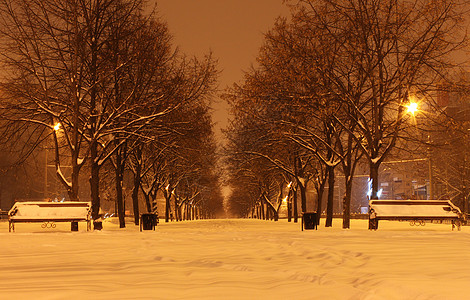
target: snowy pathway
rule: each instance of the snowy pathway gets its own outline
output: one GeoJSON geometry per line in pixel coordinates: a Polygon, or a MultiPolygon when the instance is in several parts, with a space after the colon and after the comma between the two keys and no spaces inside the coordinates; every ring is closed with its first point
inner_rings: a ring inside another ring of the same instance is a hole
{"type": "Polygon", "coordinates": [[[368,232],[366,220],[353,220],[351,230],[340,230],[340,220],[336,220],[333,228],[320,227],[318,231],[300,231],[300,225],[283,220],[276,222],[253,220],[208,220],[202,221],[160,224],[156,231],[140,232],[132,224],[122,231],[113,223],[105,223],[103,232],[87,232],[81,227],[79,232],[68,232],[70,224],[59,224],[56,229],[42,229],[39,224],[18,224],[16,233],[8,233],[8,222],[0,222],[0,299],[83,299],[92,297],[99,299],[437,299],[470,299],[470,227],[464,227],[461,232],[451,231],[451,226],[430,224],[423,227],[411,227],[405,222],[381,222],[378,232],[368,232]]]}

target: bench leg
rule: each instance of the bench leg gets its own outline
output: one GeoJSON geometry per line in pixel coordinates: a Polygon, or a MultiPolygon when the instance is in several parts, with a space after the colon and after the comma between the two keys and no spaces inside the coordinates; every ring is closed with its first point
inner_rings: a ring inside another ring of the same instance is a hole
{"type": "Polygon", "coordinates": [[[377,230],[378,228],[378,220],[375,218],[371,219],[369,219],[369,230],[377,230]]]}
{"type": "Polygon", "coordinates": [[[460,231],[461,231],[461,222],[458,220],[454,221],[453,219],[452,224],[452,232],[454,229],[454,227],[457,227],[457,230],[460,231]]]}
{"type": "Polygon", "coordinates": [[[74,221],[72,222],[71,223],[71,231],[78,231],[79,227],[78,226],[78,221],[74,221]]]}
{"type": "Polygon", "coordinates": [[[9,220],[9,232],[13,232],[12,231],[14,232],[15,230],[14,226],[14,222],[9,220]]]}

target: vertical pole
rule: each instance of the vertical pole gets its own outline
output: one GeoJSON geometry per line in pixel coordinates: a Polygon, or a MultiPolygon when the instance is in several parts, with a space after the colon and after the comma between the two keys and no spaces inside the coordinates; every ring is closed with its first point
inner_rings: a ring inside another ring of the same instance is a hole
{"type": "Polygon", "coordinates": [[[429,179],[429,200],[434,199],[433,190],[433,183],[432,162],[430,155],[428,159],[429,179]]]}
{"type": "Polygon", "coordinates": [[[433,182],[432,162],[431,156],[431,143],[430,136],[428,136],[428,149],[427,147],[428,153],[428,166],[429,184],[429,191],[428,195],[429,199],[430,200],[434,199],[433,182]]]}
{"type": "Polygon", "coordinates": [[[48,169],[48,151],[46,146],[45,151],[45,174],[44,179],[45,177],[44,186],[44,201],[47,197],[48,191],[47,183],[48,183],[47,173],[48,169]]]}

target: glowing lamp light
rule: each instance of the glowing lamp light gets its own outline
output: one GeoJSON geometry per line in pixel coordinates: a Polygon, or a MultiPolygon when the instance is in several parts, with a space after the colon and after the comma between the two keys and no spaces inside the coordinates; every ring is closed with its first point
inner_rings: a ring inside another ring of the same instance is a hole
{"type": "Polygon", "coordinates": [[[56,123],[53,128],[56,132],[57,131],[59,130],[61,126],[60,123],[56,123]]]}
{"type": "Polygon", "coordinates": [[[413,115],[418,111],[418,103],[414,102],[410,102],[410,104],[408,106],[407,112],[413,115]]]}

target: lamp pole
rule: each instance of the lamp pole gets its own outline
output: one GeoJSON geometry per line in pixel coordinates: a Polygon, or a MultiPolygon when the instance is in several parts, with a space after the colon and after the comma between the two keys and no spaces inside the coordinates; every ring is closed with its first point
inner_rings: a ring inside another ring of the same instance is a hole
{"type": "Polygon", "coordinates": [[[433,186],[433,175],[432,166],[431,143],[430,136],[428,136],[428,145],[427,149],[428,155],[428,165],[429,183],[429,191],[428,195],[429,199],[430,200],[434,199],[433,186]]]}
{"type": "Polygon", "coordinates": [[[44,200],[47,199],[48,189],[48,177],[47,173],[48,169],[48,150],[46,145],[45,152],[45,168],[44,185],[44,200]]]}
{"type": "MultiPolygon", "coordinates": [[[[47,199],[48,191],[48,166],[49,168],[48,159],[48,149],[46,144],[45,151],[45,166],[44,185],[44,199],[47,199]]],[[[61,124],[59,123],[55,123],[52,128],[54,132],[58,132],[60,130],[61,124]]]]}

